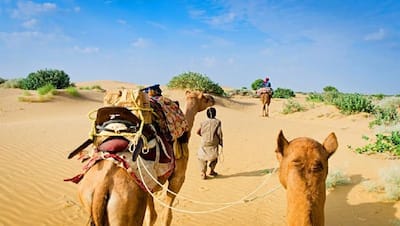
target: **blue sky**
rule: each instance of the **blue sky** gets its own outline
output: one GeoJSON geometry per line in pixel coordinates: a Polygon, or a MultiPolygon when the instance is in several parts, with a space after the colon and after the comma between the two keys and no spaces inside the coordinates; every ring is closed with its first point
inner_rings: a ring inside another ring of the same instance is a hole
{"type": "Polygon", "coordinates": [[[30,73],[44,68],[64,70],[73,82],[97,80],[115,80],[147,85],[156,83],[165,84],[174,76],[190,71],[201,73],[220,85],[234,88],[249,87],[254,80],[269,76],[273,86],[308,92],[312,91],[321,92],[324,86],[332,85],[343,92],[400,94],[400,1],[396,0],[331,0],[314,0],[304,1],[284,0],[268,1],[239,0],[225,1],[203,0],[160,1],[110,0],[106,1],[96,0],[62,0],[50,1],[0,0],[0,77],[9,79],[26,77],[30,73]]]}

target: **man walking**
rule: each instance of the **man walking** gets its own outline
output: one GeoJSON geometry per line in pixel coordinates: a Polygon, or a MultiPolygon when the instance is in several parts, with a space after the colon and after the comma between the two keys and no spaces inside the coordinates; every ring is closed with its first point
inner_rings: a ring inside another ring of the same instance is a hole
{"type": "Polygon", "coordinates": [[[212,107],[209,107],[206,112],[208,119],[202,122],[200,127],[197,131],[197,134],[201,136],[201,145],[198,151],[198,158],[200,166],[202,180],[207,178],[206,174],[207,170],[207,162],[210,169],[209,176],[216,176],[219,174],[215,170],[216,165],[218,160],[218,156],[219,152],[218,153],[219,145],[223,146],[223,137],[222,130],[221,121],[215,118],[216,116],[216,109],[212,107]]]}

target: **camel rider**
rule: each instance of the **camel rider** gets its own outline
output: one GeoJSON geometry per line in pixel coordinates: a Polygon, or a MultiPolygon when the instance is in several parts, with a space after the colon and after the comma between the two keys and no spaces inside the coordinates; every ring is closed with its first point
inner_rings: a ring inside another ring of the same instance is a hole
{"type": "Polygon", "coordinates": [[[202,122],[200,127],[197,131],[197,134],[201,136],[201,145],[198,151],[198,159],[200,167],[201,175],[201,179],[206,179],[207,163],[210,168],[209,176],[218,176],[217,172],[215,172],[215,168],[218,160],[219,150],[219,144],[222,148],[223,144],[223,140],[221,122],[220,120],[215,118],[216,114],[216,108],[211,107],[206,110],[208,119],[202,122]]]}
{"type": "Polygon", "coordinates": [[[265,88],[270,91],[270,94],[273,95],[273,90],[271,86],[271,82],[268,80],[270,80],[268,76],[263,80],[262,88],[265,88]]]}
{"type": "Polygon", "coordinates": [[[264,81],[263,80],[263,84],[262,87],[269,88],[271,88],[271,82],[269,81],[269,77],[266,77],[264,81]]]}

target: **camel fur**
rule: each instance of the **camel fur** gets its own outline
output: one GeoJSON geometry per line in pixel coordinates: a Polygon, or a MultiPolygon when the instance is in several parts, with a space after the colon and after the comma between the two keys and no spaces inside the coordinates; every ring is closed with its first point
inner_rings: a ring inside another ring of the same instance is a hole
{"type": "Polygon", "coordinates": [[[260,98],[262,105],[262,112],[261,116],[264,117],[269,117],[269,106],[271,102],[271,99],[272,95],[270,93],[266,92],[260,94],[260,98]]]}
{"type": "Polygon", "coordinates": [[[280,165],[279,174],[279,179],[284,188],[287,190],[287,226],[324,226],[324,208],[326,197],[326,187],[325,183],[328,172],[328,159],[336,150],[338,146],[337,138],[334,133],[330,133],[322,144],[310,138],[304,137],[297,138],[289,142],[284,136],[282,131],[280,131],[277,141],[276,155],[280,165]]]}

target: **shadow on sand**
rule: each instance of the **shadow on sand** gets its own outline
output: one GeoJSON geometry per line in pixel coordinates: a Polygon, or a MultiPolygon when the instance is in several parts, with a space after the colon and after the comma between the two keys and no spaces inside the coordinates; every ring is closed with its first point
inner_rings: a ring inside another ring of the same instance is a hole
{"type": "Polygon", "coordinates": [[[351,184],[337,187],[331,192],[327,196],[325,208],[325,221],[326,225],[345,226],[350,225],[377,226],[377,225],[384,226],[384,225],[391,226],[400,225],[400,221],[395,217],[396,210],[393,202],[377,201],[378,202],[355,204],[353,205],[348,203],[348,197],[353,188],[364,180],[361,175],[353,175],[351,178],[351,184]]]}
{"type": "MultiPolygon", "coordinates": [[[[274,172],[274,167],[269,169],[264,169],[252,171],[245,172],[241,172],[228,175],[222,175],[220,174],[216,177],[214,178],[220,179],[234,177],[248,177],[263,176],[274,172]]],[[[276,173],[278,171],[276,170],[275,170],[276,173]]]]}

